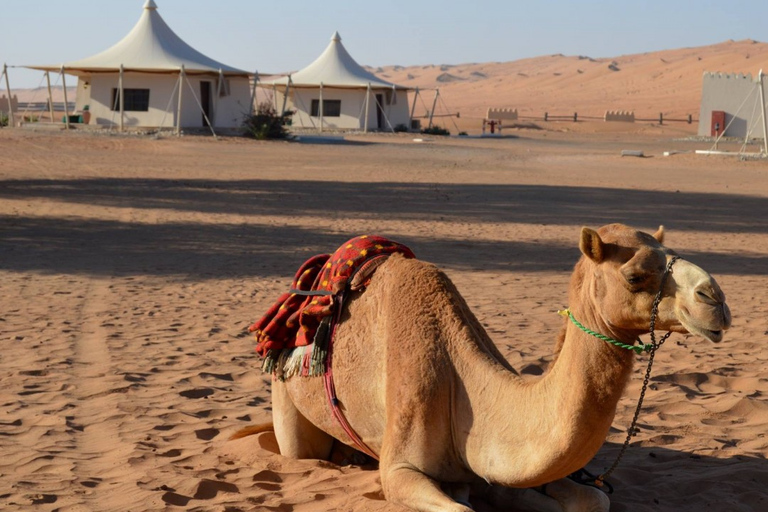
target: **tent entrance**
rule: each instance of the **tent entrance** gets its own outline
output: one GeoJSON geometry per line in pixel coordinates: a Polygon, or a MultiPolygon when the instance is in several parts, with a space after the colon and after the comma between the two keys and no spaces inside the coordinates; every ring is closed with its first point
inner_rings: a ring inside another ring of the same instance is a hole
{"type": "Polygon", "coordinates": [[[376,94],[376,111],[377,125],[377,129],[381,130],[384,126],[384,114],[382,105],[383,105],[383,94],[376,94]]]}
{"type": "Polygon", "coordinates": [[[208,120],[212,118],[212,81],[200,81],[200,98],[202,110],[202,127],[210,128],[210,124],[208,120]]]}

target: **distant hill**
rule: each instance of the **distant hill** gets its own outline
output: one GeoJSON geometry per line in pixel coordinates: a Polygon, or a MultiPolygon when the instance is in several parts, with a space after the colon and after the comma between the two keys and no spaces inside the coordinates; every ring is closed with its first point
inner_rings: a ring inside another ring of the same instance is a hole
{"type": "MultiPolygon", "coordinates": [[[[581,115],[603,115],[606,110],[632,110],[640,117],[657,117],[660,112],[669,117],[698,116],[703,72],[710,71],[751,73],[754,77],[762,67],[768,72],[768,43],[749,40],[725,42],[713,45],[604,58],[558,54],[507,62],[405,66],[395,65],[367,68],[380,77],[399,84],[426,89],[440,88],[441,94],[451,111],[460,111],[463,117],[483,117],[488,107],[517,108],[521,114],[540,115],[546,111],[553,115],[577,112],[581,115]]],[[[46,101],[48,91],[44,88],[14,90],[20,101],[46,101]]],[[[63,102],[63,88],[53,87],[54,102],[63,102]]],[[[424,92],[424,104],[431,107],[432,92],[424,92]]],[[[75,88],[68,87],[69,100],[74,102],[75,88]]],[[[417,115],[425,108],[420,100],[417,105],[417,115]]]]}
{"type": "MultiPolygon", "coordinates": [[[[425,89],[438,87],[450,109],[460,111],[463,117],[483,117],[487,107],[516,108],[522,113],[539,115],[546,111],[555,114],[603,115],[606,110],[629,110],[641,117],[657,117],[661,111],[668,117],[698,116],[703,72],[712,71],[752,73],[754,77],[762,67],[768,72],[768,44],[751,40],[723,42],[715,45],[605,58],[596,58],[558,54],[500,63],[477,63],[454,65],[400,66],[384,66],[376,69],[378,76],[399,84],[425,89]]],[[[430,105],[431,92],[425,92],[425,102],[430,105]]],[[[416,110],[423,108],[419,101],[416,110]]]]}

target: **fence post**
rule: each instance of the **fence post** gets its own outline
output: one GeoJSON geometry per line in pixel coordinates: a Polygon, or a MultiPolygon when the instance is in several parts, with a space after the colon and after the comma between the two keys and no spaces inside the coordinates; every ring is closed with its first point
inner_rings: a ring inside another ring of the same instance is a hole
{"type": "Polygon", "coordinates": [[[688,124],[692,124],[692,115],[690,114],[688,114],[688,121],[687,119],[688,124]]]}
{"type": "Polygon", "coordinates": [[[659,124],[662,125],[663,125],[663,113],[660,113],[659,116],[659,124]]]}
{"type": "Polygon", "coordinates": [[[578,113],[574,112],[573,121],[576,122],[577,122],[577,114],[578,113]]]}
{"type": "Polygon", "coordinates": [[[548,121],[548,112],[545,112],[544,115],[544,120],[545,122],[548,121]]]}

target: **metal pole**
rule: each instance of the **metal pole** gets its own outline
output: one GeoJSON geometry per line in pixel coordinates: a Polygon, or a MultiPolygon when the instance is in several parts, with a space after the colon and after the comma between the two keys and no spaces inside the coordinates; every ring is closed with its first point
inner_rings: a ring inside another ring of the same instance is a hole
{"type": "Polygon", "coordinates": [[[319,121],[319,131],[322,132],[323,130],[323,123],[324,119],[323,118],[324,114],[323,103],[323,82],[320,82],[319,95],[319,103],[318,107],[319,121]]]}
{"type": "Polygon", "coordinates": [[[288,79],[286,83],[286,87],[284,92],[284,96],[281,113],[281,118],[285,115],[288,97],[290,89],[290,86],[292,82],[291,75],[288,75],[288,79]]]}
{"type": "Polygon", "coordinates": [[[253,84],[251,100],[249,112],[249,115],[252,115],[254,111],[256,101],[256,97],[257,85],[259,79],[259,75],[257,70],[255,70],[254,75],[254,80],[253,84]]]}
{"type": "Polygon", "coordinates": [[[63,87],[64,99],[65,121],[65,126],[67,130],[70,128],[70,123],[68,106],[68,102],[67,89],[65,77],[65,69],[63,65],[61,68],[62,85],[63,87]]]}
{"type": "Polygon", "coordinates": [[[51,123],[53,123],[55,114],[54,113],[54,108],[52,98],[52,93],[49,70],[45,72],[47,87],[49,106],[50,116],[51,123]]]}
{"type": "Polygon", "coordinates": [[[428,125],[428,129],[432,128],[433,117],[437,102],[439,95],[439,87],[436,91],[435,96],[433,102],[432,108],[430,112],[428,125]]]}
{"type": "Polygon", "coordinates": [[[759,81],[759,87],[761,106],[762,121],[764,134],[764,153],[768,156],[768,122],[766,119],[765,110],[766,112],[765,95],[763,83],[763,72],[761,68],[758,75],[759,81]]]}
{"type": "Polygon", "coordinates": [[[13,105],[10,86],[9,83],[9,79],[7,71],[7,64],[4,63],[3,67],[3,71],[2,73],[5,79],[6,89],[8,97],[9,117],[9,126],[14,127],[15,123],[13,109],[13,105]]]}
{"type": "Polygon", "coordinates": [[[417,86],[415,89],[415,93],[413,99],[413,103],[410,112],[408,129],[410,130],[412,129],[414,112],[415,112],[416,105],[419,94],[419,89],[417,86]]]}
{"type": "Polygon", "coordinates": [[[120,132],[124,132],[124,67],[121,63],[119,70],[119,92],[118,90],[120,107],[119,111],[120,115],[119,127],[120,125],[120,132]]]}
{"type": "Polygon", "coordinates": [[[366,105],[365,112],[364,128],[364,132],[368,133],[369,117],[370,95],[371,87],[370,82],[369,82],[367,87],[365,105],[366,105]]]}
{"type": "Polygon", "coordinates": [[[181,136],[181,124],[182,102],[182,97],[183,87],[185,76],[185,69],[183,63],[180,69],[179,90],[179,95],[177,108],[176,131],[177,136],[181,136]]]}
{"type": "Polygon", "coordinates": [[[277,101],[276,92],[277,94],[276,84],[273,83],[273,101],[275,112],[277,111],[277,101]]]}

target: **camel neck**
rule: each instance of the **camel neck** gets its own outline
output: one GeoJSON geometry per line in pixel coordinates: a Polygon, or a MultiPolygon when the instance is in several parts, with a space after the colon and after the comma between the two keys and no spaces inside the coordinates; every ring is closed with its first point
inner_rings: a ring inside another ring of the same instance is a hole
{"type": "Polygon", "coordinates": [[[566,323],[563,347],[544,376],[533,379],[523,379],[499,367],[475,373],[474,380],[483,380],[477,389],[466,387],[473,410],[498,412],[496,414],[473,418],[466,441],[468,460],[474,471],[492,481],[509,485],[539,485],[567,475],[586,464],[603,443],[614,417],[616,406],[631,373],[634,353],[608,344],[582,331],[570,322],[566,323]],[[502,464],[506,460],[517,460],[519,464],[502,464]],[[469,460],[469,455],[481,454],[476,460],[469,460]]]}

